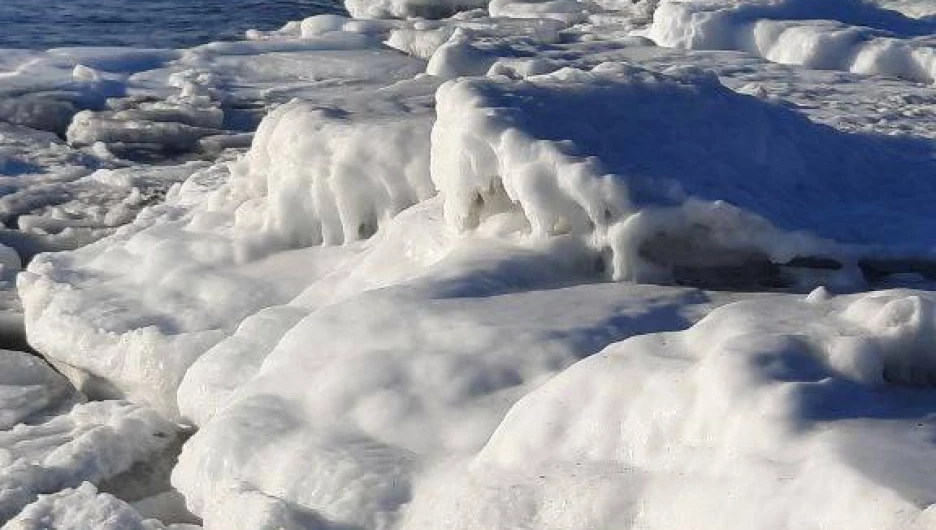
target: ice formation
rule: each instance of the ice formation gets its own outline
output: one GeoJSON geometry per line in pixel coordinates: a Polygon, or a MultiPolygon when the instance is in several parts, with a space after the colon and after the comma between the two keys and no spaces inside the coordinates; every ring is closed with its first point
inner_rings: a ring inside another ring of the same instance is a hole
{"type": "Polygon", "coordinates": [[[663,0],[655,13],[648,35],[661,45],[701,49],[735,49],[757,54],[776,62],[798,64],[817,69],[833,69],[870,74],[890,75],[924,83],[936,83],[936,22],[930,17],[914,18],[884,7],[902,7],[898,4],[881,6],[862,0],[847,0],[818,4],[807,0],[693,1],[663,0]]]}
{"type": "Polygon", "coordinates": [[[936,525],[934,468],[936,308],[932,210],[936,148],[932,4],[925,0],[810,2],[803,0],[388,0],[346,1],[349,16],[320,15],[236,40],[181,50],[69,49],[0,53],[0,301],[2,330],[24,318],[28,343],[44,358],[0,349],[0,522],[12,529],[49,528],[261,530],[356,529],[600,529],[685,530],[702,528],[922,530],[936,525]]]}

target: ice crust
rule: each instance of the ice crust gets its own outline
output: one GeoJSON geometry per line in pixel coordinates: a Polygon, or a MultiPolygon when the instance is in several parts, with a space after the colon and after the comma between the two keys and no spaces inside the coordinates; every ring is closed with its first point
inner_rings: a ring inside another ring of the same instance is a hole
{"type": "Polygon", "coordinates": [[[347,1],[350,17],[324,15],[188,50],[73,49],[0,53],[0,213],[9,227],[0,236],[0,286],[17,284],[29,342],[51,365],[23,353],[0,351],[0,520],[9,528],[186,529],[229,530],[392,529],[688,530],[701,528],[922,530],[936,525],[932,411],[936,398],[936,297],[932,296],[936,96],[929,62],[934,14],[925,0],[823,3],[794,0],[347,1]],[[139,492],[134,473],[155,461],[173,463],[172,490],[139,492]],[[174,461],[182,424],[197,429],[174,461]]]}

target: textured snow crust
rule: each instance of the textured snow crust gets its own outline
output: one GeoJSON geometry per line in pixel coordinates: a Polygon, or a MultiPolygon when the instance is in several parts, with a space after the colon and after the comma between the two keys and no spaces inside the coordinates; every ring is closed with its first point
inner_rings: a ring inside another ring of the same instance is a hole
{"type": "MultiPolygon", "coordinates": [[[[832,57],[882,46],[925,51],[932,25],[926,2],[897,0],[819,8],[804,1],[543,1],[423,2],[347,2],[352,18],[326,14],[192,50],[58,50],[0,55],[11,83],[47,83],[39,104],[16,97],[0,161],[12,191],[0,199],[19,225],[10,247],[44,250],[68,236],[77,250],[37,255],[16,278],[30,343],[52,366],[22,353],[0,351],[0,512],[8,528],[108,528],[241,530],[376,529],[597,529],[686,530],[703,528],[920,530],[936,526],[933,407],[936,402],[936,297],[932,296],[936,93],[896,51],[865,71],[832,57]],[[824,63],[796,54],[804,32],[853,36],[824,63]],[[791,32],[775,55],[739,46],[750,26],[791,32]],[[729,44],[662,42],[682,31],[728,39],[729,44]],[[172,491],[138,477],[172,464],[172,491]],[[184,445],[178,422],[198,429],[184,445]]],[[[12,283],[19,259],[0,246],[3,280],[12,283]]]]}

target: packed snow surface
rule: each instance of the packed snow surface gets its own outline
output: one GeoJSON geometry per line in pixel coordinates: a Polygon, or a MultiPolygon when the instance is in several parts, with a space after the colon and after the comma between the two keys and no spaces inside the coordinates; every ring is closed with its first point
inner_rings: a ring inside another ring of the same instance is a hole
{"type": "Polygon", "coordinates": [[[12,323],[23,318],[29,343],[41,357],[0,349],[0,521],[8,528],[275,530],[284,529],[635,530],[762,529],[922,530],[936,527],[936,260],[936,90],[936,11],[927,0],[812,2],[801,0],[465,0],[347,1],[348,16],[319,15],[246,37],[182,50],[78,48],[0,54],[0,282],[12,323]]]}

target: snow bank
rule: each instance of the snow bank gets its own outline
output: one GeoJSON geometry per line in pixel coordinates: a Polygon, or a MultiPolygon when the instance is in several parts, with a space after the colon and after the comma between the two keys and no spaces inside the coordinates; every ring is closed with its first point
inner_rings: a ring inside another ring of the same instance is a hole
{"type": "Polygon", "coordinates": [[[911,18],[860,0],[820,3],[802,0],[729,2],[705,0],[686,2],[664,0],[656,11],[648,35],[660,45],[696,49],[730,49],[750,52],[781,63],[804,65],[811,68],[844,70],[857,73],[888,75],[925,83],[936,83],[936,23],[932,20],[911,18]]]}
{"type": "Polygon", "coordinates": [[[418,487],[401,528],[491,529],[525,527],[572,530],[582,528],[758,528],[768,530],[803,528],[903,529],[928,528],[934,520],[930,458],[934,425],[927,412],[934,399],[931,390],[907,391],[882,383],[898,362],[930,372],[929,355],[921,350],[903,356],[901,346],[933,323],[934,299],[909,293],[894,292],[841,298],[768,297],[721,307],[686,332],[647,335],[626,340],[572,367],[524,397],[510,411],[484,448],[463,466],[447,463],[418,487]],[[888,316],[855,328],[851,321],[870,306],[887,307],[888,316]]]}
{"type": "Polygon", "coordinates": [[[812,123],[795,112],[726,90],[714,77],[693,69],[673,68],[666,76],[621,64],[603,64],[588,72],[571,68],[518,80],[502,77],[454,80],[439,88],[438,119],[432,132],[432,174],[443,195],[447,222],[460,229],[473,229],[502,214],[520,214],[534,237],[570,234],[584,238],[597,255],[608,254],[608,263],[596,265],[619,279],[666,280],[692,269],[736,265],[759,259],[777,263],[818,255],[846,259],[844,245],[871,252],[928,254],[933,246],[926,197],[933,197],[932,166],[923,144],[849,135],[812,123]]]}

